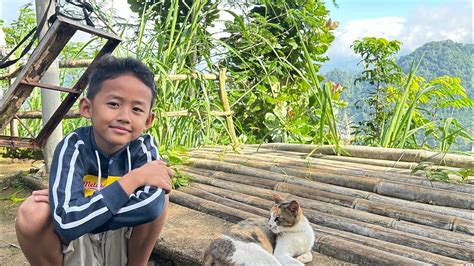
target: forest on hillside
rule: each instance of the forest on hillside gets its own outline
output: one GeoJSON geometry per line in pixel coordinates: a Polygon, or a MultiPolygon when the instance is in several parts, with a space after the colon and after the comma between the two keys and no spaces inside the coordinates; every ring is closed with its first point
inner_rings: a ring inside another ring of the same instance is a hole
{"type": "MultiPolygon", "coordinates": [[[[450,40],[430,42],[418,48],[411,53],[394,60],[404,73],[409,73],[413,64],[420,64],[416,70],[416,75],[422,77],[426,80],[432,80],[438,77],[447,76],[456,77],[460,79],[460,84],[465,90],[467,95],[472,98],[474,94],[474,89],[472,83],[472,71],[474,44],[467,44],[457,43],[450,40]]],[[[348,106],[341,116],[341,120],[346,126],[346,131],[351,131],[347,127],[353,127],[357,128],[360,123],[369,119],[370,110],[364,109],[364,100],[370,96],[372,85],[367,82],[354,82],[361,76],[361,71],[345,71],[342,69],[334,69],[325,74],[326,79],[339,83],[345,89],[340,98],[348,102],[348,106]]],[[[472,134],[474,128],[472,118],[474,114],[472,106],[468,106],[456,108],[452,107],[435,110],[430,106],[425,106],[426,113],[430,113],[437,116],[435,119],[440,123],[444,120],[451,117],[456,119],[458,124],[472,134]]],[[[472,147],[472,142],[467,139],[459,139],[453,145],[453,149],[458,150],[470,151],[472,147]]],[[[437,140],[431,140],[431,145],[436,145],[437,140]]]]}

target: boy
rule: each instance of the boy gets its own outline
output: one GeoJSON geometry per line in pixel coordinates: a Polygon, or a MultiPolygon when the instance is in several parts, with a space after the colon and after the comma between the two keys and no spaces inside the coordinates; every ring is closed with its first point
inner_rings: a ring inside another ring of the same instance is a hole
{"type": "Polygon", "coordinates": [[[156,144],[150,135],[140,136],[142,132],[152,126],[154,115],[151,110],[156,94],[153,72],[142,63],[132,58],[120,59],[111,56],[105,56],[98,63],[91,77],[86,98],[81,99],[79,105],[80,112],[83,116],[91,119],[92,126],[80,128],[69,134],[57,146],[52,163],[48,190],[35,191],[19,208],[15,226],[20,245],[26,257],[32,265],[126,265],[146,265],[164,223],[166,216],[168,198],[164,193],[171,190],[172,171],[160,160],[156,144]]]}

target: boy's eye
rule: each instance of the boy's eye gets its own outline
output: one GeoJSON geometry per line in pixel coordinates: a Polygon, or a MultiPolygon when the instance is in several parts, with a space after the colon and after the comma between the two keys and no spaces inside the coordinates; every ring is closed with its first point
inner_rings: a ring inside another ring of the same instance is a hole
{"type": "Polygon", "coordinates": [[[133,108],[133,111],[136,112],[141,112],[139,113],[145,112],[140,108],[137,107],[133,108]]]}
{"type": "Polygon", "coordinates": [[[114,102],[108,102],[107,105],[109,105],[111,107],[117,107],[120,105],[118,103],[114,102]]]}

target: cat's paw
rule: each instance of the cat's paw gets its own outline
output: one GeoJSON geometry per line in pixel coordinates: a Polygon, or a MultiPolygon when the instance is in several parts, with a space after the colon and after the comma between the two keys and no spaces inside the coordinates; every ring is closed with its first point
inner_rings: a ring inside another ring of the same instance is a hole
{"type": "Polygon", "coordinates": [[[311,251],[309,251],[295,258],[299,261],[304,264],[312,261],[313,259],[311,251]]]}

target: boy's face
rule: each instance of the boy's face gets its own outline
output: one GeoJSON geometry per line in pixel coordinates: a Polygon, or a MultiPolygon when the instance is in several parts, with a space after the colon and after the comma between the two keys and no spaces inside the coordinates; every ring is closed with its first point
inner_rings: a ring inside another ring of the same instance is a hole
{"type": "Polygon", "coordinates": [[[104,152],[109,155],[113,154],[129,142],[138,138],[144,130],[150,128],[153,122],[154,115],[151,111],[151,107],[152,93],[150,88],[145,85],[142,81],[131,75],[122,75],[113,79],[105,80],[102,84],[101,88],[92,101],[86,98],[81,99],[79,108],[82,115],[91,119],[92,123],[94,138],[99,148],[104,152]]]}

